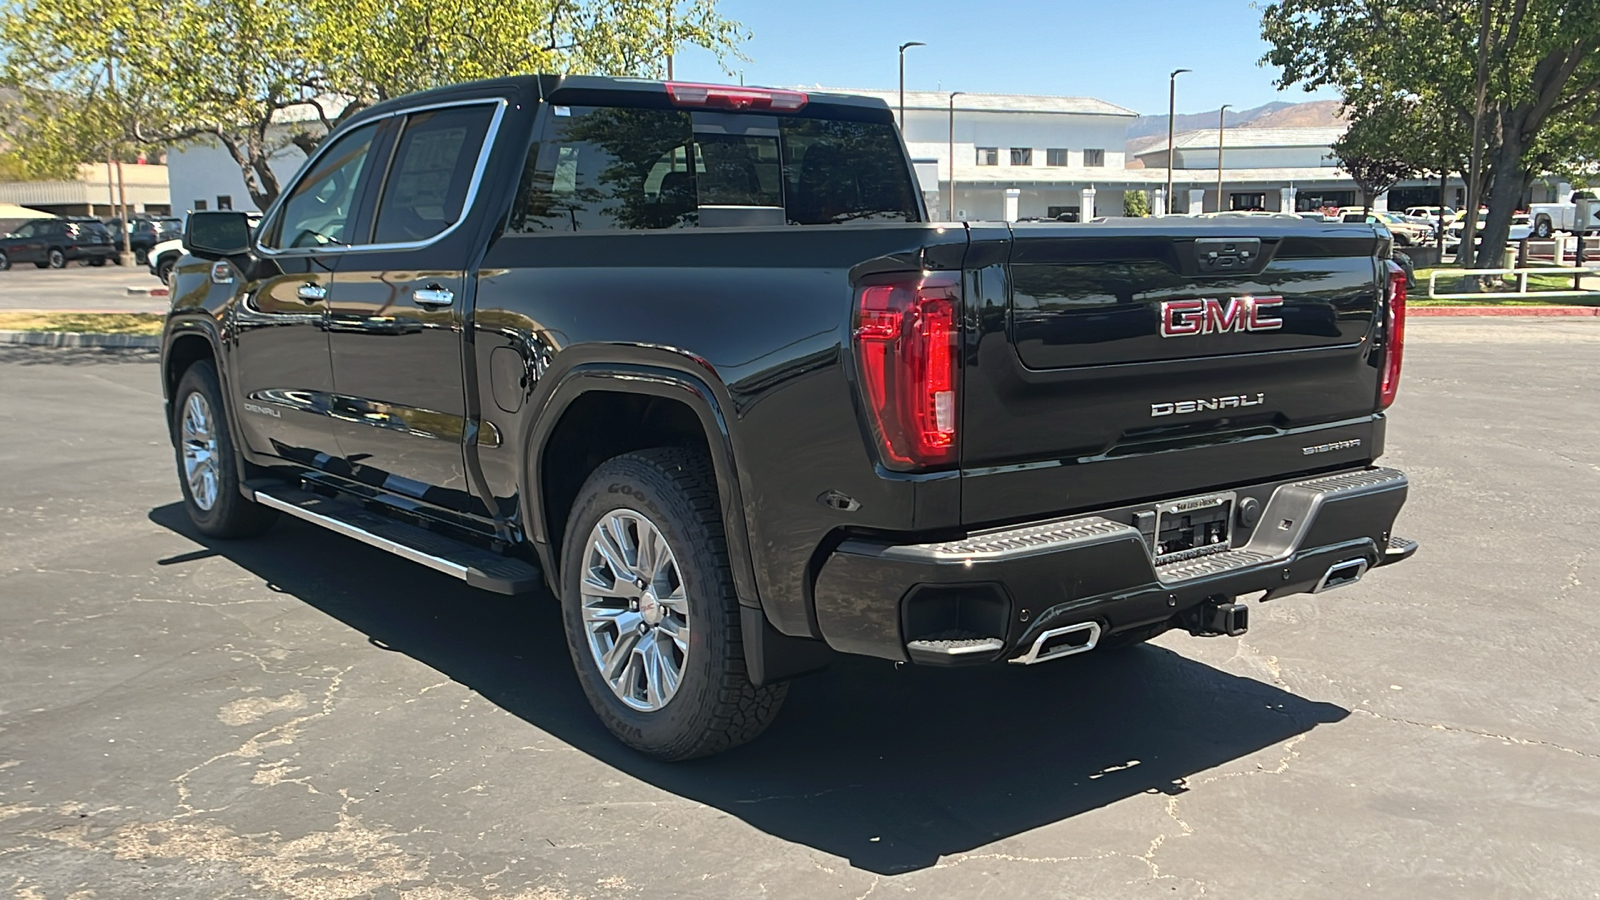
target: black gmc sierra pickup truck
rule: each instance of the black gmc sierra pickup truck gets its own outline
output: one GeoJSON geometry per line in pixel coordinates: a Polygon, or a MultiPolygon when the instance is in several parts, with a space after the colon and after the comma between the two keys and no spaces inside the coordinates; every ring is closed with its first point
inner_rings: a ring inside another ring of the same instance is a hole
{"type": "Polygon", "coordinates": [[[326,139],[255,229],[241,211],[191,215],[162,347],[169,418],[188,512],[205,535],[248,537],[286,513],[495,592],[558,597],[578,679],[600,718],[626,744],[667,759],[711,754],[755,737],[775,716],[790,680],[846,652],[923,665],[1032,664],[1145,640],[1174,626],[1202,636],[1245,632],[1248,594],[1267,599],[1343,586],[1416,550],[1391,530],[1408,488],[1403,473],[1376,466],[1401,368],[1405,291],[1385,234],[1370,226],[1259,219],[1145,219],[1076,224],[932,223],[886,105],[848,95],[547,75],[472,83],[389,101],[358,114],[326,139]]]}

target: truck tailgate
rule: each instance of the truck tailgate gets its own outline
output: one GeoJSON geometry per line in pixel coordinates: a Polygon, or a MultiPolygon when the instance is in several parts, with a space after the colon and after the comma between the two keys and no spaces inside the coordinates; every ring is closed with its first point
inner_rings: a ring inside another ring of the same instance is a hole
{"type": "Polygon", "coordinates": [[[1166,220],[1122,224],[973,226],[969,265],[973,270],[963,385],[961,445],[963,523],[978,525],[1145,499],[1176,497],[1260,480],[1359,464],[1381,453],[1382,419],[1375,412],[1380,370],[1374,342],[1382,288],[1381,236],[1369,228],[1269,220],[1166,220]]]}

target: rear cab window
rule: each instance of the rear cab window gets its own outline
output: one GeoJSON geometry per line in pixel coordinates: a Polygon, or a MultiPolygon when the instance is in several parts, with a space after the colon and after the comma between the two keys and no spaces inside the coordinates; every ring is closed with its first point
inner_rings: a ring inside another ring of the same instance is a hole
{"type": "Polygon", "coordinates": [[[551,106],[529,153],[521,183],[507,226],[508,233],[522,234],[731,226],[840,225],[861,222],[917,222],[922,216],[914,184],[893,124],[837,118],[647,108],[551,106]]]}

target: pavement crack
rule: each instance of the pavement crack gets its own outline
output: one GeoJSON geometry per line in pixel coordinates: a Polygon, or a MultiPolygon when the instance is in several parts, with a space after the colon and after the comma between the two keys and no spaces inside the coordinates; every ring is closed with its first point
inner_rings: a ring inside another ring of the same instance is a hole
{"type": "Polygon", "coordinates": [[[1585,759],[1600,760],[1600,753],[1589,752],[1543,740],[1519,738],[1515,736],[1466,727],[1427,722],[1380,713],[1365,708],[1357,707],[1353,711],[1379,720],[1434,730],[1463,734],[1498,740],[1515,745],[1543,747],[1574,755],[1585,759]]]}

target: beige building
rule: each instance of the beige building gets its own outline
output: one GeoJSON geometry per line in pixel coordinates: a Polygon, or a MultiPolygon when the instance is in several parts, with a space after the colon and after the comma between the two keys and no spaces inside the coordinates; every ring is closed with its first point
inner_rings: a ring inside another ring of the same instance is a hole
{"type": "Polygon", "coordinates": [[[72,180],[0,183],[0,203],[14,204],[57,215],[91,215],[109,218],[117,215],[116,209],[124,192],[130,214],[170,214],[171,208],[167,165],[123,163],[120,167],[122,180],[121,191],[116,184],[117,167],[102,163],[80,165],[78,177],[72,180]]]}

